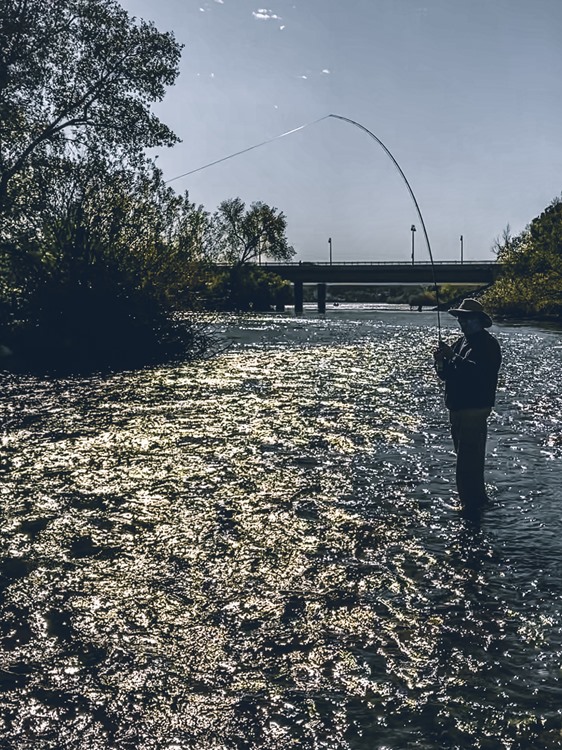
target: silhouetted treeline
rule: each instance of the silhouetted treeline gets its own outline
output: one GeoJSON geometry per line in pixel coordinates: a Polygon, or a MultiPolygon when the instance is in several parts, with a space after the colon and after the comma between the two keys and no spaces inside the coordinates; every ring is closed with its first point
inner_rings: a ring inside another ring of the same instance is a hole
{"type": "Polygon", "coordinates": [[[161,174],[144,154],[147,148],[174,144],[178,139],[149,109],[176,79],[181,48],[171,33],[160,33],[152,24],[132,18],[113,0],[59,0],[56,13],[47,14],[41,0],[22,3],[0,0],[0,305],[0,352],[13,355],[23,366],[86,368],[134,366],[181,356],[198,356],[208,344],[200,326],[176,314],[206,305],[221,308],[263,306],[288,294],[285,283],[244,267],[263,256],[286,261],[294,252],[285,239],[286,220],[282,212],[258,202],[247,208],[240,199],[225,200],[212,215],[166,185],[161,174]],[[219,274],[211,269],[220,260],[234,264],[232,272],[219,274]]]}
{"type": "Polygon", "coordinates": [[[562,200],[556,197],[547,208],[537,217],[517,236],[512,236],[508,225],[500,238],[496,239],[494,247],[499,261],[503,262],[505,270],[501,278],[485,293],[484,302],[498,317],[562,320],[562,200]]]}

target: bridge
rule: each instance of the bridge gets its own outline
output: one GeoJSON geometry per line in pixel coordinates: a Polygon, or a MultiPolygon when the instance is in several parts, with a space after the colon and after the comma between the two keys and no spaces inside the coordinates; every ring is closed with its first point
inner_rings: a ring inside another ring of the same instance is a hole
{"type": "Polygon", "coordinates": [[[447,261],[433,263],[419,263],[386,261],[373,263],[368,262],[318,263],[307,262],[291,263],[260,263],[261,267],[274,273],[294,284],[295,300],[295,313],[303,312],[303,284],[318,284],[318,312],[325,312],[326,302],[326,285],[331,284],[385,285],[431,285],[435,282],[439,284],[470,285],[491,285],[502,272],[502,263],[481,261],[465,261],[461,262],[447,261]]]}

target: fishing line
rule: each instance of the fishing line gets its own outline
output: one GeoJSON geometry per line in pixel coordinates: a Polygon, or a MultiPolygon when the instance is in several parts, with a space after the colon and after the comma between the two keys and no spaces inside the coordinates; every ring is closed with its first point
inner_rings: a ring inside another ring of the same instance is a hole
{"type": "Polygon", "coordinates": [[[232,154],[204,165],[200,167],[177,176],[164,182],[167,184],[186,176],[194,174],[210,167],[268,144],[308,127],[330,117],[332,115],[326,115],[321,118],[305,124],[264,141],[232,154]]]}
{"type": "Polygon", "coordinates": [[[239,151],[209,163],[165,181],[168,184],[184,177],[191,175],[268,144],[318,123],[329,118],[335,118],[349,123],[365,132],[381,146],[398,171],[404,182],[413,201],[423,232],[431,264],[433,282],[436,298],[436,304],[438,335],[439,341],[441,341],[440,305],[438,285],[436,281],[435,266],[427,229],[419,205],[412,188],[404,172],[391,152],[381,140],[371,131],[359,123],[349,118],[334,114],[329,114],[322,117],[239,151]]]}

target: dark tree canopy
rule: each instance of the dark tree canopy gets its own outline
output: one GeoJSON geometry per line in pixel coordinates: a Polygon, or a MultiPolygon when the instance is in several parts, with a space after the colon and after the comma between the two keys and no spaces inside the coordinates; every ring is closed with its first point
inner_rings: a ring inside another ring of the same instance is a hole
{"type": "Polygon", "coordinates": [[[532,221],[529,227],[529,232],[536,255],[543,255],[544,263],[552,270],[556,270],[560,273],[562,269],[562,199],[556,198],[552,202],[541,214],[532,221]]]}
{"type": "Polygon", "coordinates": [[[283,212],[262,202],[253,202],[248,210],[243,200],[239,198],[224,200],[213,217],[216,236],[217,253],[220,260],[232,264],[240,265],[265,258],[270,258],[277,261],[289,261],[296,251],[289,245],[286,236],[286,218],[283,212]]]}
{"type": "Polygon", "coordinates": [[[145,149],[174,144],[178,138],[150,110],[177,78],[181,48],[172,34],[159,32],[153,24],[130,16],[115,0],[0,0],[0,343],[31,366],[106,366],[154,361],[201,351],[207,343],[195,326],[175,315],[175,310],[193,310],[207,298],[220,307],[265,309],[286,299],[287,289],[281,279],[272,279],[254,264],[263,257],[287,261],[295,252],[287,243],[284,213],[257,201],[247,208],[240,198],[224,202],[213,216],[168,186],[145,149]],[[231,263],[233,273],[215,270],[212,261],[219,258],[231,263]]]}
{"type": "Polygon", "coordinates": [[[145,148],[173,144],[178,139],[150,110],[151,103],[162,99],[166,87],[173,84],[177,76],[181,47],[170,33],[161,33],[150,23],[132,18],[115,0],[0,0],[0,208],[4,203],[11,183],[24,170],[41,169],[54,154],[83,154],[86,150],[97,151],[117,160],[134,162],[142,157],[145,148]]]}
{"type": "Polygon", "coordinates": [[[508,226],[500,239],[495,240],[494,247],[500,261],[504,263],[504,274],[486,294],[486,302],[490,308],[499,314],[516,317],[547,317],[559,319],[562,317],[562,200],[556,197],[550,205],[525,228],[519,235],[512,237],[508,226]]]}

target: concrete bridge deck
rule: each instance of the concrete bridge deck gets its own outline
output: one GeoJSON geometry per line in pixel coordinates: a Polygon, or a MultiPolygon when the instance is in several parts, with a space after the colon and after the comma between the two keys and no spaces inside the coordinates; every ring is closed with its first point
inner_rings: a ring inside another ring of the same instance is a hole
{"type": "MultiPolygon", "coordinates": [[[[494,261],[440,261],[433,264],[426,262],[417,263],[388,261],[376,262],[348,262],[334,263],[301,261],[292,263],[260,263],[258,267],[276,274],[294,284],[295,312],[302,313],[304,296],[303,285],[316,284],[318,288],[318,310],[325,313],[326,305],[326,289],[328,284],[365,285],[426,285],[441,284],[486,286],[493,284],[502,272],[503,265],[494,261]]],[[[226,269],[231,266],[218,266],[226,269]]]]}
{"type": "Polygon", "coordinates": [[[371,262],[317,263],[304,262],[296,263],[262,263],[261,267],[274,273],[296,284],[376,284],[380,285],[391,284],[433,284],[434,280],[439,284],[475,284],[484,285],[493,283],[501,273],[502,264],[492,261],[436,262],[432,268],[431,263],[392,262],[371,262]]]}

